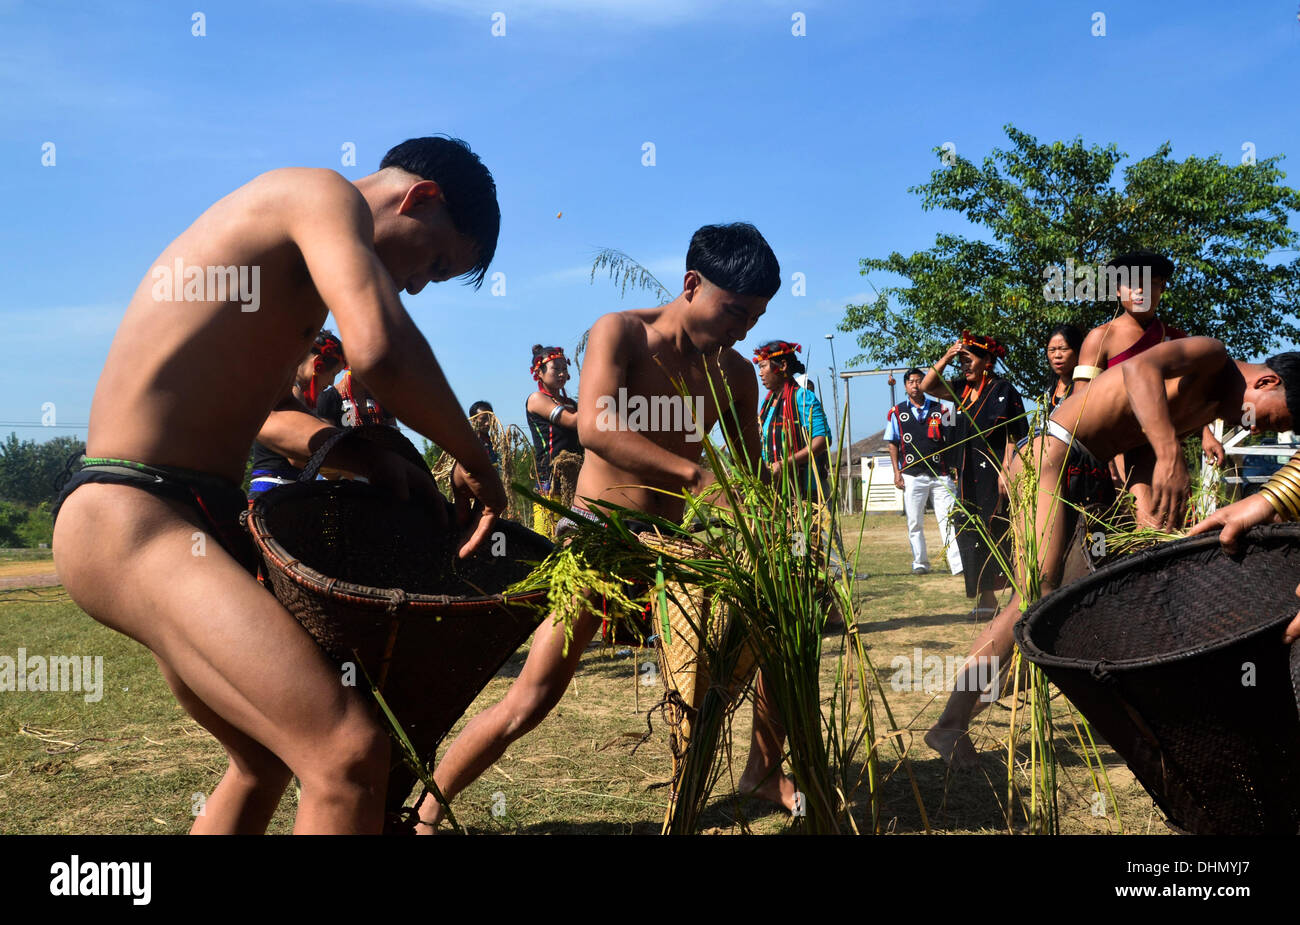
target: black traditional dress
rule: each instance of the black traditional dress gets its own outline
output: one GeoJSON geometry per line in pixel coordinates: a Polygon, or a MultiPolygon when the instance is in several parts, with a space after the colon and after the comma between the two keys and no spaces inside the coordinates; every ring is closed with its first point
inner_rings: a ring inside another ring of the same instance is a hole
{"type": "Polygon", "coordinates": [[[959,509],[954,510],[967,597],[1004,586],[1005,576],[988,540],[994,539],[1004,561],[1011,563],[1010,522],[1004,511],[1002,498],[998,490],[998,476],[1007,441],[1017,441],[1029,432],[1021,396],[1008,380],[987,376],[978,389],[961,379],[948,383],[958,400],[952,459],[956,469],[959,509]]]}

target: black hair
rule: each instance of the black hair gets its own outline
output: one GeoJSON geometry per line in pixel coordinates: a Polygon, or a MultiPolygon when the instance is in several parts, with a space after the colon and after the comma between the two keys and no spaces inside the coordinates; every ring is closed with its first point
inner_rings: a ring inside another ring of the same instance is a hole
{"type": "Polygon", "coordinates": [[[1279,376],[1282,381],[1286,404],[1294,423],[1300,416],[1300,352],[1292,351],[1275,355],[1265,360],[1265,365],[1279,376]]]}
{"type": "Polygon", "coordinates": [[[1062,323],[1053,328],[1047,338],[1048,345],[1055,336],[1059,335],[1065,339],[1068,347],[1077,354],[1081,349],[1084,337],[1082,330],[1074,324],[1062,323]]]}
{"type": "Polygon", "coordinates": [[[463,140],[444,136],[431,136],[407,140],[389,150],[381,162],[380,168],[397,167],[424,179],[437,182],[442,189],[449,215],[457,231],[471,238],[476,244],[477,262],[466,275],[475,288],[480,287],[496,251],[500,225],[500,211],[495,183],[491,173],[463,140]]]}
{"type": "MultiPolygon", "coordinates": [[[[774,357],[768,358],[770,362],[782,363],[787,377],[791,378],[795,375],[805,373],[806,367],[793,351],[774,357]]],[[[778,347],[789,342],[778,340],[763,343],[758,349],[759,352],[778,347]]]]}
{"type": "Polygon", "coordinates": [[[914,375],[924,378],[924,374],[921,369],[914,367],[908,369],[905,373],[903,378],[905,384],[908,379],[914,375]]]}
{"type": "Polygon", "coordinates": [[[488,402],[484,400],[480,400],[473,403],[470,407],[467,416],[471,418],[482,412],[494,412],[492,405],[488,402]]]}
{"type": "MultiPolygon", "coordinates": [[[[532,358],[530,362],[530,368],[537,363],[538,359],[542,357],[549,356],[556,353],[563,353],[563,348],[555,346],[543,346],[539,344],[535,344],[532,348],[532,358]]],[[[540,375],[542,369],[537,369],[537,373],[540,375]]]]}
{"type": "Polygon", "coordinates": [[[311,355],[321,355],[327,345],[333,344],[335,346],[339,362],[345,367],[347,363],[342,342],[338,336],[328,329],[322,329],[316,336],[310,349],[311,355]]]}
{"type": "Polygon", "coordinates": [[[767,242],[751,223],[738,222],[724,225],[707,225],[700,228],[692,236],[686,259],[686,269],[695,271],[718,287],[738,295],[772,298],[781,286],[779,263],[767,242]]]}
{"type": "Polygon", "coordinates": [[[1150,268],[1153,278],[1168,280],[1173,276],[1176,266],[1167,256],[1148,249],[1141,249],[1131,252],[1117,255],[1107,262],[1106,267],[1130,269],[1150,268]]]}

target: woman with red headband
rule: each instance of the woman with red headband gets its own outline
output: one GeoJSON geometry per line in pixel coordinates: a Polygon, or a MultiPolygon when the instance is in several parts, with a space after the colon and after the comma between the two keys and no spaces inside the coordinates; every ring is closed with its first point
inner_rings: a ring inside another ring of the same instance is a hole
{"type": "Polygon", "coordinates": [[[396,419],[377,402],[363,384],[352,373],[350,367],[344,367],[342,380],[338,386],[328,385],[321,392],[315,408],[316,415],[337,427],[350,428],[374,424],[396,426],[396,419]]]}
{"type": "Polygon", "coordinates": [[[769,390],[759,410],[762,444],[762,460],[778,485],[784,476],[799,494],[807,498],[815,498],[820,494],[828,494],[827,473],[827,453],[830,430],[820,401],[810,389],[799,387],[794,377],[806,371],[796,354],[802,351],[801,345],[784,341],[771,341],[758,347],[753,356],[762,384],[769,390]]]}
{"type": "MultiPolygon", "coordinates": [[[[581,445],[578,438],[577,402],[565,393],[565,385],[569,379],[568,364],[562,348],[534,345],[532,350],[531,373],[538,387],[526,400],[526,417],[533,440],[538,493],[552,495],[552,462],[561,453],[567,451],[581,453],[581,445]]],[[[554,516],[539,504],[534,507],[534,531],[550,536],[555,528],[554,516]]]]}
{"type": "Polygon", "coordinates": [[[937,399],[955,402],[956,411],[951,460],[957,472],[958,504],[953,512],[968,597],[979,597],[972,615],[990,618],[997,610],[997,592],[1008,586],[995,551],[1000,550],[1002,561],[1010,562],[1010,522],[1005,513],[1008,492],[1003,475],[1018,442],[1028,431],[1022,398],[1010,382],[995,373],[996,360],[1006,356],[1006,348],[992,337],[973,335],[964,330],[961,337],[927,373],[920,388],[937,399]],[[960,357],[961,375],[945,383],[941,374],[955,357],[960,357]]]}
{"type": "MultiPolygon", "coordinates": [[[[314,412],[320,395],[346,363],[341,340],[329,330],[322,330],[317,336],[309,352],[297,368],[290,394],[284,399],[298,410],[314,412]]],[[[302,472],[288,460],[259,440],[252,445],[252,474],[248,493],[250,500],[275,486],[295,481],[302,472]]]]}

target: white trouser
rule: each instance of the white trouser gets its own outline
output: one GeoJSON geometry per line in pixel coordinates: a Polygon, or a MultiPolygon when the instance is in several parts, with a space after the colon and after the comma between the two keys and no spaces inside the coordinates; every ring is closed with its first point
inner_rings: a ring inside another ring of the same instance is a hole
{"type": "Polygon", "coordinates": [[[908,526],[909,539],[913,555],[913,568],[930,568],[923,528],[923,520],[927,499],[932,499],[939,525],[941,540],[944,546],[951,572],[956,575],[962,571],[961,557],[950,518],[955,499],[955,484],[950,477],[925,474],[912,475],[904,472],[904,505],[908,526]]]}

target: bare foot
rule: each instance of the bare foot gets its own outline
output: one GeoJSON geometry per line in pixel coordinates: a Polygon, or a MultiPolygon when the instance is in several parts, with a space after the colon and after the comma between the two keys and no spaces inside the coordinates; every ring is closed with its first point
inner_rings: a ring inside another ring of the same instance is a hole
{"type": "Polygon", "coordinates": [[[979,763],[979,756],[970,739],[967,731],[963,729],[956,729],[934,726],[924,735],[924,742],[939,754],[950,768],[956,771],[962,771],[977,767],[979,763]]]}
{"type": "Polygon", "coordinates": [[[792,779],[778,771],[750,772],[748,768],[738,784],[738,791],[743,795],[763,799],[781,806],[790,812],[794,812],[796,788],[792,779]]]}

